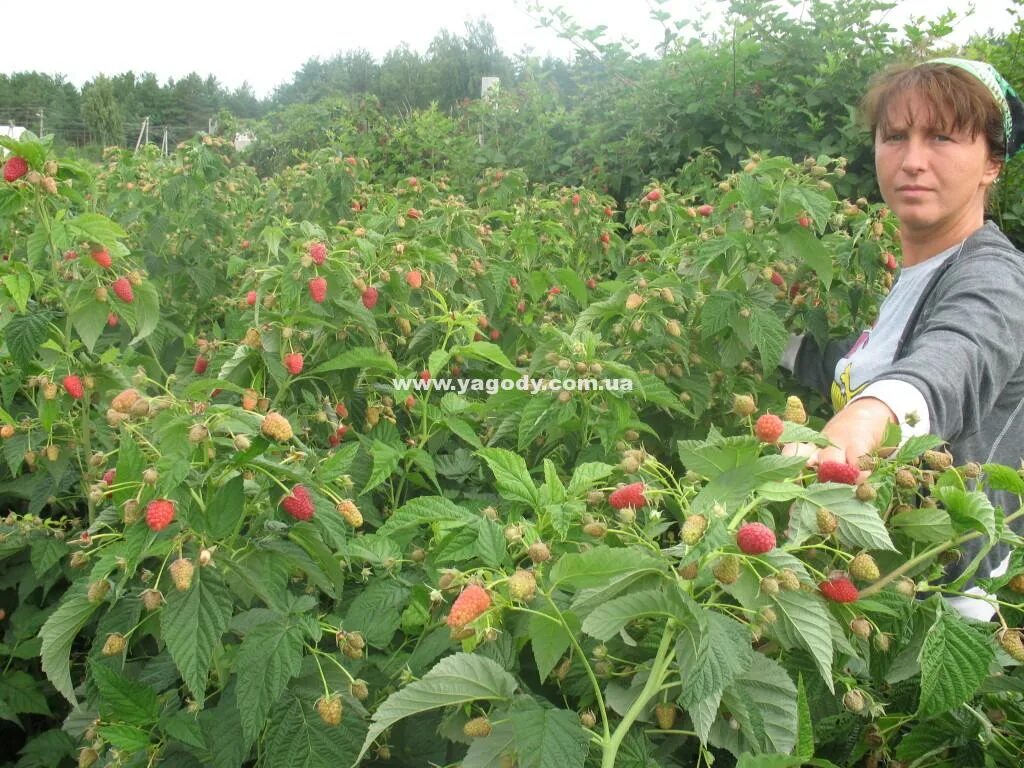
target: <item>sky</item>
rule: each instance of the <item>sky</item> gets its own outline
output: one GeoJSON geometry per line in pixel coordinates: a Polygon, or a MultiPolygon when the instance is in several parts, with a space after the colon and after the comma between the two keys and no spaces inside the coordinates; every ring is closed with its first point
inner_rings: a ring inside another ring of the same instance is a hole
{"type": "MultiPolygon", "coordinates": [[[[375,0],[369,2],[293,0],[278,4],[183,0],[165,4],[140,3],[123,0],[47,0],[46,11],[50,24],[33,23],[23,34],[6,34],[0,49],[0,73],[35,71],[62,76],[79,87],[99,74],[153,72],[162,83],[195,72],[204,77],[212,74],[223,86],[232,90],[247,82],[259,98],[269,96],[277,86],[287,82],[310,58],[328,59],[340,52],[364,48],[377,58],[404,43],[422,54],[440,29],[462,35],[466,22],[484,17],[493,25],[500,48],[511,57],[528,49],[535,55],[571,58],[571,47],[550,30],[537,28],[538,15],[527,10],[536,0],[375,0]]],[[[717,0],[550,0],[545,7],[560,6],[585,27],[607,25],[611,39],[629,38],[639,44],[639,51],[650,53],[663,38],[663,28],[649,17],[652,7],[666,12],[674,19],[699,19],[697,8],[711,12],[708,29],[715,30],[728,2],[717,0]]],[[[1011,28],[1010,0],[892,0],[895,6],[884,19],[897,29],[914,16],[934,18],[948,7],[959,14],[951,42],[964,42],[972,32],[1011,28]],[[972,5],[977,9],[972,17],[962,18],[972,5]]],[[[777,0],[780,7],[792,6],[798,15],[806,0],[777,0]]],[[[11,23],[9,12],[0,16],[11,23]]]]}

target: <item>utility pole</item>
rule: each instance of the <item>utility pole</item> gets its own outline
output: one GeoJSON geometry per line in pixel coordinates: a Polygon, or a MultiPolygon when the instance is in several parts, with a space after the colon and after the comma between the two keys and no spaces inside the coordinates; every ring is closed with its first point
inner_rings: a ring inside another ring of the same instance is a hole
{"type": "Polygon", "coordinates": [[[166,125],[163,130],[162,152],[165,157],[169,155],[168,140],[168,130],[166,125]]]}
{"type": "Polygon", "coordinates": [[[150,117],[146,116],[143,121],[135,147],[137,153],[145,135],[148,144],[148,128],[150,117]]]}
{"type": "Polygon", "coordinates": [[[44,124],[44,108],[41,107],[37,115],[39,118],[39,132],[38,136],[41,138],[43,136],[44,124]]]}

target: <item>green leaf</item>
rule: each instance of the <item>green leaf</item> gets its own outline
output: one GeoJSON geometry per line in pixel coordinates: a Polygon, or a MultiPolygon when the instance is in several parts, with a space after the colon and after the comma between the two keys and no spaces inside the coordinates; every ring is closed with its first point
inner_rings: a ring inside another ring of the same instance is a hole
{"type": "Polygon", "coordinates": [[[632,620],[646,616],[659,616],[671,619],[680,618],[692,614],[693,609],[679,592],[670,592],[664,589],[657,589],[631,593],[609,601],[599,606],[584,620],[582,628],[584,632],[600,640],[607,640],[615,635],[632,620]]]}
{"type": "Polygon", "coordinates": [[[720,744],[738,757],[745,752],[761,753],[770,752],[789,754],[796,744],[798,721],[796,688],[786,672],[775,660],[761,655],[742,677],[738,678],[723,694],[722,701],[740,725],[740,732],[735,732],[721,719],[716,721],[712,734],[713,743],[720,744]]]}
{"type": "Polygon", "coordinates": [[[805,494],[795,504],[792,516],[793,532],[789,540],[797,546],[818,533],[816,514],[818,509],[825,508],[833,512],[838,519],[837,538],[846,548],[859,549],[897,551],[875,506],[857,499],[852,486],[834,483],[820,483],[807,488],[805,494]]]}
{"type": "Polygon", "coordinates": [[[233,608],[233,599],[218,572],[210,568],[199,568],[194,574],[191,588],[185,591],[171,590],[160,616],[163,639],[185,683],[197,701],[205,700],[208,674],[214,653],[221,645],[221,637],[229,623],[233,608]]]}
{"type": "Polygon", "coordinates": [[[90,603],[87,598],[88,580],[81,579],[65,592],[58,607],[45,623],[39,633],[42,640],[41,653],[41,664],[43,671],[54,686],[72,705],[78,705],[70,675],[70,653],[73,642],[78,633],[89,620],[98,606],[90,603]]]}
{"type": "Polygon", "coordinates": [[[834,692],[834,684],[832,672],[833,656],[833,646],[830,628],[830,615],[823,601],[812,593],[800,592],[780,592],[774,599],[776,606],[778,619],[773,628],[786,648],[801,647],[808,651],[814,660],[820,674],[830,692],[834,692]]]}
{"type": "Polygon", "coordinates": [[[206,533],[215,540],[225,539],[233,534],[244,516],[244,502],[243,479],[241,475],[237,475],[220,487],[206,505],[205,514],[193,514],[191,519],[192,527],[198,531],[206,533]]]}
{"type": "Polygon", "coordinates": [[[641,575],[645,572],[662,574],[666,574],[666,564],[664,560],[645,549],[637,548],[612,548],[601,546],[582,553],[570,553],[562,556],[549,573],[548,582],[550,590],[558,587],[574,589],[586,589],[604,586],[617,577],[626,575],[633,576],[641,575]]]}
{"type": "Polygon", "coordinates": [[[390,355],[383,354],[370,347],[362,347],[349,350],[316,367],[311,373],[322,373],[340,370],[357,369],[361,371],[382,370],[397,373],[398,369],[397,365],[390,355]]]}
{"type": "Polygon", "coordinates": [[[505,354],[501,347],[490,342],[476,341],[453,350],[453,354],[460,354],[467,358],[484,360],[494,363],[507,370],[514,371],[518,370],[505,354]]]}
{"type": "Polygon", "coordinates": [[[995,464],[985,464],[983,467],[986,485],[993,490],[1004,490],[1020,496],[1024,496],[1024,478],[1014,468],[995,464]]]}
{"type": "Polygon", "coordinates": [[[97,732],[100,737],[109,742],[112,746],[129,754],[138,754],[144,752],[149,746],[151,741],[148,732],[136,726],[117,724],[107,724],[98,726],[97,732]]]}
{"type": "Polygon", "coordinates": [[[781,319],[772,309],[756,304],[752,309],[750,320],[750,332],[752,340],[759,352],[763,369],[767,371],[774,370],[778,365],[788,342],[789,334],[781,319]]]}
{"type": "Polygon", "coordinates": [[[237,657],[237,700],[245,742],[252,743],[264,726],[269,712],[291,679],[300,672],[303,643],[303,633],[299,626],[280,620],[261,624],[245,635],[237,657]]]}
{"type": "Polygon", "coordinates": [[[43,684],[27,673],[17,669],[0,672],[0,709],[4,704],[12,713],[35,714],[50,716],[51,712],[44,691],[43,684]]]}
{"type": "Polygon", "coordinates": [[[545,483],[542,490],[546,495],[547,500],[551,503],[560,503],[566,501],[566,490],[564,485],[558,475],[557,469],[555,465],[551,460],[546,458],[543,465],[544,469],[545,483]]]}
{"type": "Polygon", "coordinates": [[[410,597],[409,589],[394,581],[386,580],[378,580],[371,583],[356,597],[345,616],[344,625],[347,630],[357,630],[361,631],[368,645],[378,648],[386,648],[401,622],[401,614],[410,597]]]}
{"type": "Polygon", "coordinates": [[[365,740],[356,760],[360,760],[377,737],[393,724],[404,718],[426,711],[478,701],[507,701],[514,695],[517,685],[515,678],[493,661],[485,657],[462,653],[457,653],[443,659],[419,680],[390,695],[376,710],[365,740]]]}
{"type": "Polygon", "coordinates": [[[380,440],[373,440],[373,446],[368,450],[373,458],[373,468],[370,476],[359,495],[364,495],[384,483],[394,474],[402,459],[404,451],[380,440]]]}
{"type": "Polygon", "coordinates": [[[134,301],[130,306],[133,312],[129,313],[122,308],[121,312],[126,318],[130,325],[134,322],[135,336],[130,343],[135,344],[151,335],[161,320],[159,298],[155,284],[150,281],[144,281],[134,288],[134,301]]]}
{"type": "Polygon", "coordinates": [[[798,678],[798,729],[796,749],[797,756],[804,760],[808,760],[813,757],[815,750],[813,725],[807,693],[802,674],[798,678]]]}
{"type": "Polygon", "coordinates": [[[714,442],[687,440],[678,442],[678,450],[680,458],[687,470],[691,470],[712,479],[729,470],[739,468],[751,463],[757,458],[761,450],[759,442],[751,437],[733,437],[714,442]]]}
{"type": "Polygon", "coordinates": [[[84,213],[67,220],[66,225],[69,232],[76,234],[78,239],[86,240],[93,244],[98,244],[108,249],[118,245],[117,241],[127,237],[127,233],[116,223],[107,217],[97,213],[84,213]]]}
{"type": "Polygon", "coordinates": [[[334,727],[324,724],[314,709],[315,702],[305,699],[296,692],[287,691],[273,711],[263,744],[264,750],[262,764],[266,768],[340,768],[353,765],[357,759],[360,744],[365,735],[365,720],[355,715],[344,714],[342,724],[334,727]]]}
{"type": "Polygon", "coordinates": [[[17,270],[12,274],[5,274],[2,279],[5,287],[13,300],[14,300],[19,312],[23,313],[26,311],[32,288],[32,284],[31,275],[23,265],[17,264],[10,267],[17,270]]]}
{"type": "MultiPolygon", "coordinates": [[[[696,613],[684,622],[676,644],[676,657],[682,681],[682,689],[678,700],[684,708],[690,709],[703,702],[709,702],[709,708],[716,711],[722,694],[736,679],[747,671],[754,658],[754,653],[750,646],[750,632],[733,619],[715,612],[706,611],[702,613],[696,613]]],[[[699,735],[706,741],[710,720],[699,735]]]]}
{"type": "Polygon", "coordinates": [[[445,522],[455,522],[468,523],[479,518],[466,509],[443,497],[437,496],[423,496],[412,499],[395,511],[378,530],[379,535],[393,536],[398,533],[421,525],[445,522]]]}
{"type": "Polygon", "coordinates": [[[827,290],[830,285],[833,274],[833,259],[831,254],[822,242],[811,231],[801,228],[795,228],[779,234],[780,253],[783,259],[797,263],[803,262],[817,273],[823,285],[827,290]]]}
{"type": "Polygon", "coordinates": [[[323,484],[329,484],[348,472],[359,451],[360,445],[356,442],[350,442],[336,449],[315,468],[315,475],[323,484]]]}
{"type": "Polygon", "coordinates": [[[508,500],[521,502],[535,509],[539,507],[540,502],[539,493],[529,473],[524,459],[519,455],[505,449],[495,448],[486,448],[476,451],[488,464],[492,472],[495,476],[499,493],[508,500]]]}
{"type": "Polygon", "coordinates": [[[571,639],[581,631],[581,623],[574,612],[562,609],[561,614],[567,626],[562,624],[553,608],[546,606],[540,611],[544,615],[531,614],[529,621],[529,636],[540,680],[545,681],[571,645],[571,639]]]}
{"type": "Polygon", "coordinates": [[[45,536],[33,536],[30,540],[30,558],[33,571],[37,578],[42,579],[46,573],[58,563],[69,550],[68,544],[51,536],[45,536]]]}
{"type": "Polygon", "coordinates": [[[106,664],[94,661],[90,665],[91,676],[99,692],[99,711],[104,720],[119,721],[133,725],[146,726],[155,723],[159,718],[159,705],[155,691],[150,687],[123,677],[106,664]]]}
{"type": "Polygon", "coordinates": [[[107,326],[108,314],[108,306],[98,301],[91,295],[83,292],[78,303],[74,307],[71,312],[71,319],[72,325],[89,352],[93,351],[97,341],[107,326]]]}
{"type": "Polygon", "coordinates": [[[33,313],[15,317],[4,327],[4,338],[11,356],[20,367],[24,368],[36,357],[40,347],[49,335],[50,329],[51,313],[43,311],[38,311],[33,313]]]}
{"type": "Polygon", "coordinates": [[[921,717],[929,717],[941,714],[969,700],[987,675],[989,666],[995,658],[992,647],[973,629],[966,625],[960,617],[940,609],[937,619],[925,637],[919,658],[921,667],[920,700],[917,714],[921,717]]]}
{"type": "Polygon", "coordinates": [[[916,508],[895,514],[891,519],[893,530],[903,534],[913,540],[928,544],[935,544],[950,540],[955,535],[949,514],[945,511],[937,508],[916,508]]]}
{"type": "Polygon", "coordinates": [[[901,464],[910,462],[928,450],[932,450],[944,444],[944,440],[937,436],[929,434],[909,438],[900,448],[896,455],[889,459],[894,463],[901,464]]]}
{"type": "Polygon", "coordinates": [[[513,704],[509,715],[515,734],[517,762],[522,768],[583,768],[588,752],[589,736],[582,726],[578,714],[563,709],[545,708],[529,697],[518,697],[513,704]]]}
{"type": "Polygon", "coordinates": [[[986,535],[990,541],[996,539],[995,510],[987,496],[981,490],[969,491],[949,486],[933,488],[935,498],[943,504],[953,523],[955,533],[960,534],[970,530],[976,530],[986,535]]]}
{"type": "Polygon", "coordinates": [[[579,465],[575,468],[567,490],[568,497],[582,497],[592,488],[594,484],[610,476],[615,469],[612,465],[599,462],[586,462],[579,465]]]}

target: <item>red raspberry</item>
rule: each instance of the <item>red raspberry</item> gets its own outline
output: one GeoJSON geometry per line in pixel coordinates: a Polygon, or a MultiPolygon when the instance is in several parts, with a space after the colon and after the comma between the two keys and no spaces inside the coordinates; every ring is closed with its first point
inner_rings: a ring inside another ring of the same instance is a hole
{"type": "Polygon", "coordinates": [[[772,284],[779,288],[785,288],[785,280],[779,272],[772,270],[770,280],[772,284]]]}
{"type": "Polygon", "coordinates": [[[291,375],[298,375],[302,372],[304,365],[304,358],[302,354],[294,352],[285,355],[283,361],[285,367],[291,375]]]}
{"type": "Polygon", "coordinates": [[[201,355],[196,357],[193,369],[195,373],[201,375],[205,373],[208,367],[209,360],[201,355]]]}
{"type": "Polygon", "coordinates": [[[119,318],[116,314],[111,312],[112,313],[108,313],[107,322],[108,327],[114,327],[118,326],[119,322],[119,318]]]}
{"type": "Polygon", "coordinates": [[[405,274],[405,279],[408,285],[413,289],[418,289],[422,286],[423,277],[421,272],[417,270],[411,270],[405,274]]]}
{"type": "Polygon", "coordinates": [[[429,370],[425,369],[420,373],[419,377],[423,382],[427,382],[431,379],[431,375],[429,370]]]}
{"type": "Polygon", "coordinates": [[[767,412],[756,421],[754,430],[756,436],[760,441],[770,444],[776,443],[782,434],[784,427],[783,420],[778,416],[767,412]]]}
{"type": "Polygon", "coordinates": [[[324,277],[318,276],[309,280],[308,287],[309,293],[312,299],[316,303],[321,304],[325,301],[327,294],[327,282],[324,277]]]}
{"type": "Polygon", "coordinates": [[[156,499],[148,503],[146,510],[146,522],[150,529],[154,531],[160,531],[167,527],[173,520],[175,516],[175,506],[173,501],[166,499],[156,499]]]}
{"type": "Polygon", "coordinates": [[[63,377],[63,385],[68,394],[76,400],[81,399],[84,395],[84,386],[82,380],[78,375],[71,374],[63,377]]]}
{"type": "Polygon", "coordinates": [[[365,289],[362,293],[361,299],[363,304],[367,309],[372,310],[377,304],[379,296],[379,292],[375,287],[371,286],[365,289]]]}
{"type": "Polygon", "coordinates": [[[466,587],[454,602],[447,618],[447,624],[453,628],[460,628],[474,620],[484,613],[491,605],[491,598],[489,594],[483,587],[474,584],[466,587]]]}
{"type": "Polygon", "coordinates": [[[24,176],[28,171],[28,166],[27,162],[24,158],[17,156],[13,156],[6,161],[3,169],[4,179],[7,182],[12,182],[24,176]]]}
{"type": "Polygon", "coordinates": [[[661,190],[656,188],[648,192],[645,199],[650,202],[656,202],[660,200],[662,195],[661,190]]]}
{"type": "Polygon", "coordinates": [[[247,292],[246,297],[246,302],[247,306],[251,307],[255,305],[257,300],[257,292],[253,290],[247,292]]]}
{"type": "Polygon", "coordinates": [[[132,286],[127,277],[121,277],[114,281],[111,286],[113,291],[117,297],[126,303],[132,303],[134,298],[132,286]]]}
{"type": "Polygon", "coordinates": [[[301,485],[295,485],[289,495],[282,497],[280,504],[285,511],[294,518],[301,521],[308,521],[313,517],[315,509],[315,504],[307,489],[301,485]]]}
{"type": "Polygon", "coordinates": [[[859,476],[860,471],[857,466],[835,461],[825,461],[818,466],[817,473],[818,482],[834,482],[855,485],[859,476]]]}
{"type": "Polygon", "coordinates": [[[830,601],[842,603],[852,603],[859,599],[859,593],[856,587],[850,579],[844,575],[834,575],[827,580],[819,584],[819,590],[824,597],[830,601]]]}
{"type": "Polygon", "coordinates": [[[102,481],[108,486],[114,483],[116,476],[116,469],[109,469],[104,472],[102,477],[102,481]]]}
{"type": "Polygon", "coordinates": [[[324,264],[327,254],[327,247],[322,243],[316,242],[309,245],[308,254],[313,263],[320,265],[324,264]]]}
{"type": "Polygon", "coordinates": [[[642,482],[637,482],[622,487],[611,493],[608,500],[612,507],[616,509],[622,509],[628,507],[642,507],[646,504],[645,491],[645,484],[642,482]]]}
{"type": "Polygon", "coordinates": [[[409,208],[407,211],[406,216],[411,219],[417,220],[422,217],[422,212],[415,208],[409,208]]]}
{"type": "Polygon", "coordinates": [[[776,535],[767,525],[757,522],[742,524],[736,535],[737,544],[742,552],[753,555],[767,553],[776,547],[776,535]]]}
{"type": "Polygon", "coordinates": [[[90,256],[96,264],[105,269],[109,269],[112,264],[112,259],[108,251],[104,249],[90,251],[90,256]]]}

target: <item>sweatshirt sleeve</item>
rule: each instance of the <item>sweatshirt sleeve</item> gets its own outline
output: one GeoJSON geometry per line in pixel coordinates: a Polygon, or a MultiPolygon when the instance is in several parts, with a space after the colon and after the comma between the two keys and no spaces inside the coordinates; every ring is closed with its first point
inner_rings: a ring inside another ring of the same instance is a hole
{"type": "Polygon", "coordinates": [[[838,362],[851,348],[858,337],[830,341],[823,350],[812,336],[805,335],[797,353],[792,372],[794,376],[800,383],[817,391],[827,400],[831,397],[830,392],[838,362]]]}
{"type": "Polygon", "coordinates": [[[1018,369],[1024,356],[1024,262],[1000,250],[975,254],[950,268],[937,285],[908,342],[905,353],[881,378],[906,382],[918,390],[926,402],[930,419],[930,431],[948,440],[976,432],[1010,378],[1018,369]]]}

